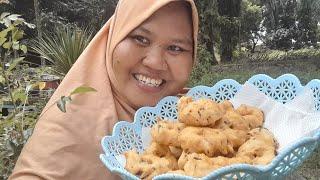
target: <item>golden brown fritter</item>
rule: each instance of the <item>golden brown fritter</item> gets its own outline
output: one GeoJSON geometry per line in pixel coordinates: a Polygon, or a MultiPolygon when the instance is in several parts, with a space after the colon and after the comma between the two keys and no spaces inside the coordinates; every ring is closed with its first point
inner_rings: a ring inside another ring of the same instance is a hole
{"type": "Polygon", "coordinates": [[[140,167],[140,171],[135,175],[140,175],[141,180],[142,179],[151,180],[154,176],[165,173],[169,171],[174,170],[173,166],[171,163],[171,159],[169,159],[165,157],[161,158],[153,155],[146,154],[142,156],[141,155],[141,160],[139,164],[136,162],[135,161],[136,166],[138,166],[140,167]]]}
{"type": "Polygon", "coordinates": [[[257,128],[255,129],[254,129],[249,132],[250,138],[244,144],[240,146],[236,155],[238,157],[249,157],[252,161],[253,164],[258,164],[265,165],[271,162],[274,157],[275,157],[276,153],[277,144],[271,132],[266,129],[262,128],[257,128]]]}
{"type": "Polygon", "coordinates": [[[169,152],[170,154],[170,150],[169,147],[165,146],[153,141],[153,143],[152,141],[150,145],[144,152],[144,154],[150,154],[160,157],[162,157],[168,154],[169,152]]]}
{"type": "Polygon", "coordinates": [[[178,140],[178,137],[181,130],[184,129],[185,125],[183,123],[177,122],[173,122],[162,120],[158,120],[158,123],[153,126],[151,130],[151,135],[153,140],[158,143],[164,145],[169,146],[173,146],[180,147],[180,144],[178,140]]]}
{"type": "Polygon", "coordinates": [[[126,158],[126,164],[125,169],[126,169],[133,174],[140,176],[141,179],[152,179],[154,176],[178,169],[178,165],[177,160],[171,153],[169,147],[157,144],[158,143],[153,142],[147,149],[144,153],[140,155],[134,151],[128,151],[124,153],[124,154],[126,158]]]}
{"type": "Polygon", "coordinates": [[[251,106],[245,105],[240,105],[242,106],[238,107],[236,111],[241,115],[242,115],[244,119],[248,122],[250,129],[259,128],[257,127],[262,127],[264,120],[264,116],[263,112],[259,109],[251,106]]]}
{"type": "Polygon", "coordinates": [[[126,162],[125,169],[131,173],[136,175],[140,170],[140,167],[136,165],[136,163],[141,161],[141,157],[139,155],[136,151],[128,151],[124,153],[124,155],[126,158],[126,162]]]}
{"type": "Polygon", "coordinates": [[[227,100],[225,100],[223,101],[218,104],[220,108],[224,113],[228,111],[234,110],[234,108],[231,102],[227,100]]]}
{"type": "Polygon", "coordinates": [[[187,159],[183,167],[184,172],[188,175],[190,176],[197,177],[201,177],[206,175],[213,171],[213,170],[218,168],[218,166],[214,165],[212,159],[208,157],[204,154],[190,153],[192,154],[188,154],[186,158],[187,159]]]}
{"type": "Polygon", "coordinates": [[[221,155],[225,155],[234,154],[235,150],[241,145],[241,142],[245,142],[247,138],[246,132],[238,131],[230,129],[225,131],[221,129],[215,129],[204,127],[203,128],[199,127],[185,127],[181,132],[179,137],[179,141],[183,150],[189,153],[203,153],[210,157],[221,155]]]}
{"type": "Polygon", "coordinates": [[[190,176],[197,177],[202,177],[208,174],[214,170],[222,167],[234,164],[245,163],[251,163],[251,159],[244,157],[245,158],[239,157],[233,157],[231,158],[220,156],[212,158],[209,157],[204,154],[190,153],[191,154],[186,154],[184,158],[184,163],[179,165],[179,167],[183,165],[182,170],[183,168],[185,174],[190,176]]]}
{"type": "Polygon", "coordinates": [[[178,117],[179,121],[186,124],[186,125],[193,126],[207,126],[214,125],[216,121],[220,119],[223,116],[224,112],[216,102],[209,99],[200,99],[196,101],[192,101],[188,98],[184,98],[178,102],[178,117]]]}
{"type": "Polygon", "coordinates": [[[176,160],[177,158],[178,160],[181,155],[183,151],[181,148],[182,147],[179,147],[169,146],[170,151],[173,156],[175,156],[176,160]]]}
{"type": "Polygon", "coordinates": [[[248,131],[250,130],[249,123],[245,120],[243,116],[242,116],[237,112],[233,110],[229,110],[231,111],[227,111],[219,121],[213,126],[211,127],[218,129],[232,129],[239,130],[248,131]]]}
{"type": "Polygon", "coordinates": [[[193,102],[193,99],[190,97],[186,96],[182,96],[181,99],[180,97],[177,103],[177,107],[178,113],[181,112],[182,112],[182,111],[189,103],[193,102]]]}

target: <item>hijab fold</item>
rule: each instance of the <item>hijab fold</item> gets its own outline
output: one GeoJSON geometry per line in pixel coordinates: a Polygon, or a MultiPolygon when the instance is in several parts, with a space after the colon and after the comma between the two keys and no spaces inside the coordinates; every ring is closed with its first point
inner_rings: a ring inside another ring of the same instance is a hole
{"type": "MultiPolygon", "coordinates": [[[[95,36],[67,74],[45,107],[36,125],[32,136],[31,136],[23,149],[12,174],[8,179],[15,180],[29,180],[39,179],[72,180],[81,179],[86,180],[119,179],[119,177],[109,172],[99,159],[99,155],[103,151],[100,144],[102,137],[112,132],[113,125],[120,120],[132,121],[135,111],[126,100],[116,91],[118,84],[112,68],[112,53],[117,44],[129,34],[133,30],[160,8],[175,0],[120,0],[114,14],[95,36]],[[73,101],[66,106],[67,112],[63,113],[58,109],[55,103],[62,96],[66,96],[74,89],[82,85],[89,86],[96,89],[98,91],[72,96],[73,101]]],[[[196,49],[198,26],[198,15],[193,0],[186,0],[192,7],[194,46],[194,53],[196,49]]]]}

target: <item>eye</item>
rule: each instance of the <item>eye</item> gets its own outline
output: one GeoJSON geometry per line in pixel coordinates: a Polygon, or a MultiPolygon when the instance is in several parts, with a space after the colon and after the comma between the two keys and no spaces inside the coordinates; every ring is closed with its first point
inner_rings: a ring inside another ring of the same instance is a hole
{"type": "Polygon", "coordinates": [[[172,45],[168,47],[168,50],[173,52],[176,53],[182,52],[186,50],[180,47],[175,45],[172,45]]]}
{"type": "Polygon", "coordinates": [[[142,36],[138,35],[135,35],[131,37],[137,42],[137,43],[141,45],[146,46],[150,44],[150,41],[146,38],[142,36]]]}

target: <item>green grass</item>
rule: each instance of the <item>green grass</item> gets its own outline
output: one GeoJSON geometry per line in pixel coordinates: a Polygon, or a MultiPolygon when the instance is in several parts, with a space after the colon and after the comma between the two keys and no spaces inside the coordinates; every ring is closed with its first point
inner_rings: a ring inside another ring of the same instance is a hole
{"type": "MultiPolygon", "coordinates": [[[[217,82],[223,79],[233,79],[239,82],[239,83],[243,83],[247,80],[252,76],[258,74],[266,74],[274,78],[284,74],[289,73],[296,75],[299,79],[304,85],[313,79],[320,79],[320,69],[314,64],[317,60],[309,61],[293,62],[290,64],[283,63],[279,63],[271,65],[263,63],[259,64],[252,65],[248,64],[242,65],[237,64],[233,65],[229,65],[225,66],[221,65],[212,66],[210,72],[209,70],[204,73],[200,74],[200,73],[193,72],[193,74],[197,74],[196,77],[193,75],[190,80],[188,86],[193,87],[199,85],[203,85],[212,86],[217,82]]],[[[320,58],[319,61],[319,66],[320,64],[320,58]]]]}

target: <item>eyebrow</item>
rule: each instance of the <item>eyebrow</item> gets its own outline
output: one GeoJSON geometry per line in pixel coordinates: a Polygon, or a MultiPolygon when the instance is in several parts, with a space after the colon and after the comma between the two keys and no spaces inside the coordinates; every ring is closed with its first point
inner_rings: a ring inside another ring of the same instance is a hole
{"type": "Polygon", "coordinates": [[[143,32],[148,34],[152,34],[151,31],[150,31],[144,27],[142,26],[139,27],[135,30],[139,30],[143,32]]]}
{"type": "MultiPolygon", "coordinates": [[[[193,46],[193,40],[189,39],[191,38],[186,38],[184,39],[173,39],[174,44],[175,43],[179,43],[193,46]]],[[[135,30],[138,30],[150,35],[151,34],[153,33],[146,28],[142,26],[139,27],[135,30]]]]}
{"type": "Polygon", "coordinates": [[[183,39],[174,39],[173,41],[174,43],[178,43],[185,44],[193,46],[193,41],[191,39],[187,38],[185,40],[183,39]]]}

